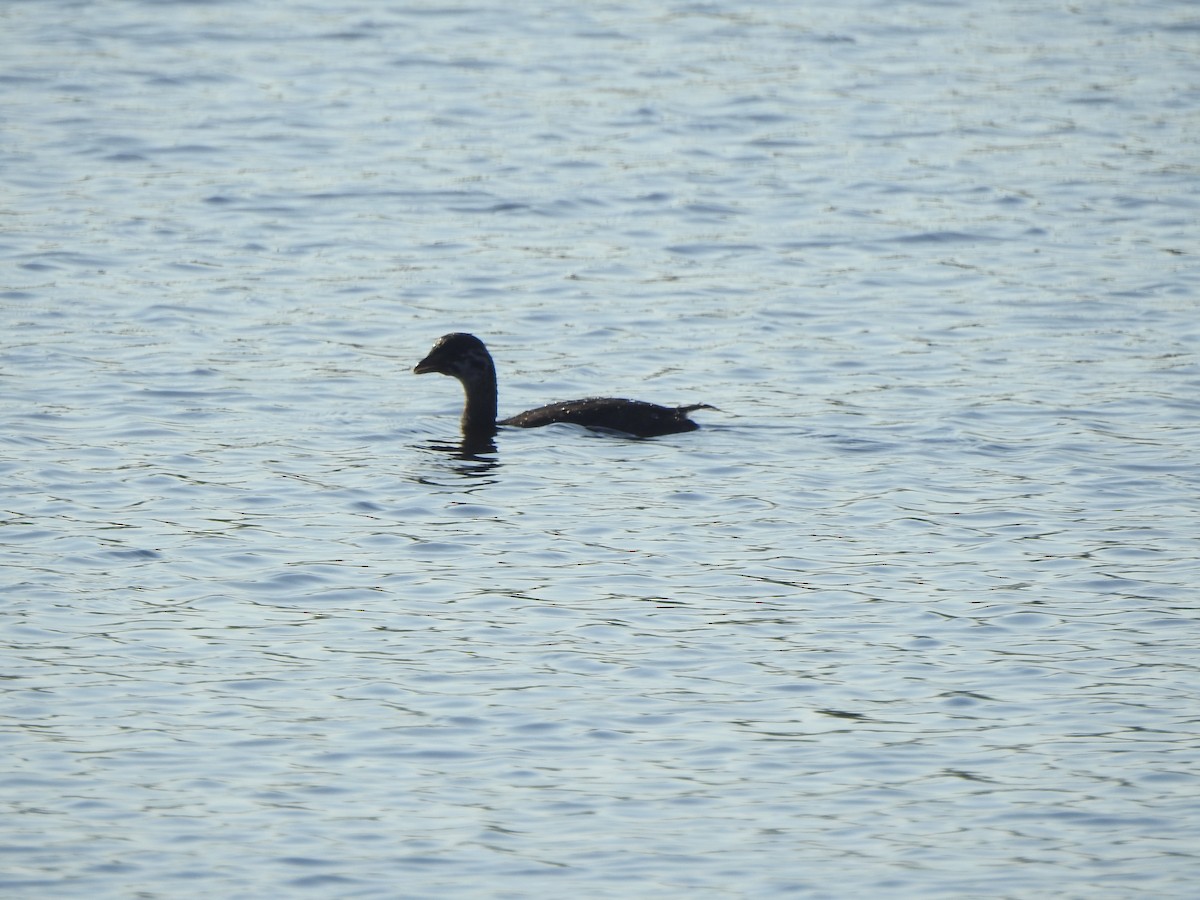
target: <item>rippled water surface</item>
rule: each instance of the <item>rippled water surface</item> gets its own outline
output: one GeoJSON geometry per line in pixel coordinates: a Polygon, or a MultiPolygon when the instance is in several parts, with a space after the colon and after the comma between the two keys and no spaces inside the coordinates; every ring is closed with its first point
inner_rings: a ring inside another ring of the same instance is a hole
{"type": "Polygon", "coordinates": [[[1197,656],[1200,370],[1197,234],[1200,191],[1200,17],[1187,0],[1129,4],[794,2],[532,4],[13,2],[1,10],[0,276],[0,599],[4,697],[0,889],[9,897],[1192,897],[1200,870],[1200,675],[1197,656]],[[502,413],[590,393],[713,405],[698,432],[638,442],[562,426],[498,434],[494,453],[455,452],[459,386],[410,369],[440,333],[475,331],[498,359],[502,413]]]}

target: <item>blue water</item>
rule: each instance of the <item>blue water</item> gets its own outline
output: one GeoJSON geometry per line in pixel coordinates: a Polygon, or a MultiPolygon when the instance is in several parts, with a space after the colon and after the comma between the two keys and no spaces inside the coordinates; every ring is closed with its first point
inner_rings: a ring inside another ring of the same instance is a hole
{"type": "Polygon", "coordinates": [[[0,316],[0,630],[4,683],[0,809],[0,888],[6,897],[845,897],[1186,898],[1200,876],[1200,676],[1197,665],[1200,450],[1200,23],[1193,4],[848,3],[563,4],[12,2],[0,14],[0,316]],[[695,433],[637,442],[563,426],[501,433],[491,454],[454,452],[461,392],[453,380],[410,373],[436,337],[455,329],[479,333],[498,360],[501,414],[594,393],[715,406],[695,433]]]}

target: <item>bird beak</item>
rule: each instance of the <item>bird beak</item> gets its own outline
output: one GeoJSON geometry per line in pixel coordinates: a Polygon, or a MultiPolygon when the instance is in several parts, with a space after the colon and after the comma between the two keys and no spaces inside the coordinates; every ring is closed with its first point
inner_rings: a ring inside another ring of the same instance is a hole
{"type": "Polygon", "coordinates": [[[413,370],[413,374],[424,374],[438,371],[436,364],[432,362],[430,357],[428,356],[416,365],[413,370]]]}

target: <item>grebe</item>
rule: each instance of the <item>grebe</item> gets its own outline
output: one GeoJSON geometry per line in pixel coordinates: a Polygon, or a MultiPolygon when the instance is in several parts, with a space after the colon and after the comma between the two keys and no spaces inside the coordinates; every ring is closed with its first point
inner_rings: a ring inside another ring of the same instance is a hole
{"type": "Polygon", "coordinates": [[[455,377],[461,382],[465,393],[465,404],[461,422],[463,436],[469,440],[489,439],[494,435],[498,425],[531,428],[560,422],[616,431],[639,437],[650,437],[696,430],[699,426],[686,416],[696,409],[715,409],[705,403],[679,407],[666,407],[646,402],[614,398],[593,398],[555,403],[526,411],[509,418],[497,421],[497,382],[493,360],[482,341],[468,333],[451,333],[440,338],[425,357],[413,369],[415,374],[438,373],[455,377]]]}

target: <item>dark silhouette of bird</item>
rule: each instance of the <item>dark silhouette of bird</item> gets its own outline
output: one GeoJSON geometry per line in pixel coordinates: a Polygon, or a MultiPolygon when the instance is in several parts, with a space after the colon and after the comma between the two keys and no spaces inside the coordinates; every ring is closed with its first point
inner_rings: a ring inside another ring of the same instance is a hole
{"type": "Polygon", "coordinates": [[[415,374],[438,373],[458,378],[466,394],[461,424],[464,439],[474,442],[486,441],[495,434],[498,426],[530,428],[557,423],[570,423],[590,428],[620,432],[637,437],[651,437],[697,430],[699,426],[687,417],[690,412],[700,409],[716,409],[708,404],[668,407],[642,401],[614,398],[592,398],[554,403],[526,411],[497,422],[497,381],[493,359],[482,341],[468,333],[450,333],[438,339],[429,352],[413,369],[415,374]]]}

